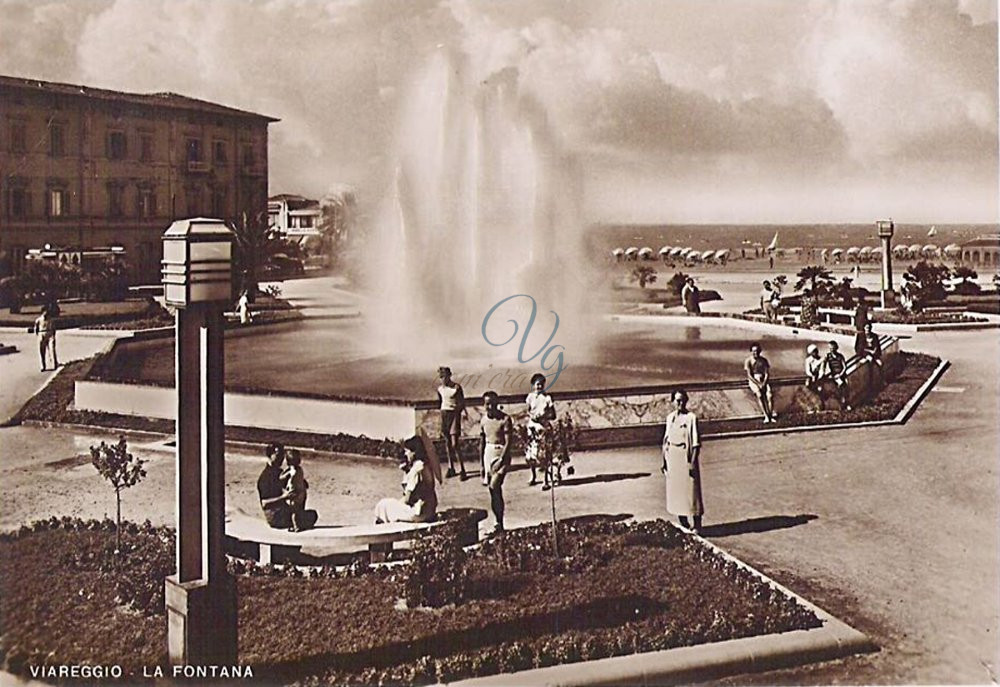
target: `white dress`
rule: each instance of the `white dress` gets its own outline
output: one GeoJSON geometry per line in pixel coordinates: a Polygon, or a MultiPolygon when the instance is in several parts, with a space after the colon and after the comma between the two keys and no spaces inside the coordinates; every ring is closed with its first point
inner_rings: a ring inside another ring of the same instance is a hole
{"type": "Polygon", "coordinates": [[[663,456],[667,466],[666,481],[666,508],[669,513],[681,516],[700,516],[704,512],[700,480],[700,469],[697,461],[693,459],[694,449],[700,446],[700,441],[696,416],[689,411],[682,413],[674,412],[668,414],[662,448],[663,456]]]}

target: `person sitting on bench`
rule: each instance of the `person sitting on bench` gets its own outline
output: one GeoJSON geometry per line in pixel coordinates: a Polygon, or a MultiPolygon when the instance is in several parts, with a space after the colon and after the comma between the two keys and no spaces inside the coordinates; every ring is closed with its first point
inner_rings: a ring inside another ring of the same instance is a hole
{"type": "Polygon", "coordinates": [[[402,483],[403,499],[385,498],[380,500],[375,509],[375,523],[404,522],[432,522],[436,517],[437,501],[434,472],[422,440],[416,435],[404,441],[399,466],[405,473],[402,483]]]}

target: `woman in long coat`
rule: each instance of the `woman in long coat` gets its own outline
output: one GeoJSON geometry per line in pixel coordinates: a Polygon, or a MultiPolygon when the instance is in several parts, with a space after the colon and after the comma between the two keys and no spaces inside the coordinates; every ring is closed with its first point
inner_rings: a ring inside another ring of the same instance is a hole
{"type": "Polygon", "coordinates": [[[696,416],[687,409],[688,396],[685,390],[680,389],[671,394],[675,409],[667,416],[662,448],[662,470],[666,476],[666,508],[669,513],[679,516],[680,525],[690,527],[688,517],[692,518],[695,531],[700,529],[704,510],[701,490],[699,461],[700,443],[696,416]]]}

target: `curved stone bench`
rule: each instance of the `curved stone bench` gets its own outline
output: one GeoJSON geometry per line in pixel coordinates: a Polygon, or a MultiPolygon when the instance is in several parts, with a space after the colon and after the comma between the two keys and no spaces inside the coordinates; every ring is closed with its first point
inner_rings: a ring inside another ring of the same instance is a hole
{"type": "MultiPolygon", "coordinates": [[[[349,551],[369,550],[372,562],[384,561],[392,550],[394,542],[414,539],[422,533],[432,531],[451,521],[442,519],[427,523],[411,523],[399,522],[380,524],[341,526],[320,524],[299,533],[270,527],[262,516],[251,515],[239,508],[227,508],[225,526],[227,539],[247,543],[256,547],[258,560],[262,563],[271,563],[304,547],[322,548],[349,551]]],[[[477,523],[487,518],[487,512],[482,509],[471,509],[471,516],[464,521],[458,540],[463,546],[474,544],[478,539],[477,523]]]]}

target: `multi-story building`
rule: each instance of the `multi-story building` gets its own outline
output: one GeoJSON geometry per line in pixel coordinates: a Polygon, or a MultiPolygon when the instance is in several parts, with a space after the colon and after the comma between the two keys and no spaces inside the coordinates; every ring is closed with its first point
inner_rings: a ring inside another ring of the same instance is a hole
{"type": "Polygon", "coordinates": [[[293,194],[280,194],[268,198],[268,225],[273,227],[286,238],[295,239],[310,236],[318,236],[321,213],[319,201],[306,198],[302,196],[293,194]]]}
{"type": "Polygon", "coordinates": [[[5,270],[20,271],[27,250],[46,246],[81,250],[113,246],[123,248],[132,281],[149,283],[160,281],[161,233],[178,217],[207,216],[228,219],[245,214],[262,217],[267,210],[268,156],[268,125],[278,119],[172,93],[138,94],[4,76],[0,77],[0,262],[5,270]]]}

